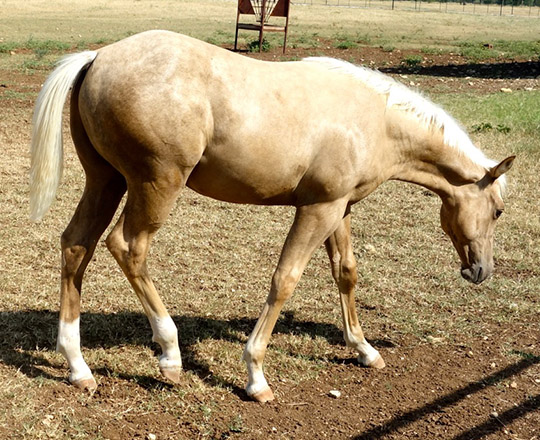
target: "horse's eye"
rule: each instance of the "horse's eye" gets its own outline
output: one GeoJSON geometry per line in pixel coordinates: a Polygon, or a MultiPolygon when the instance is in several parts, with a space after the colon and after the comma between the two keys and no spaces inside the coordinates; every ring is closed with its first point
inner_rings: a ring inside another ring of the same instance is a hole
{"type": "Polygon", "coordinates": [[[498,209],[496,209],[495,214],[495,218],[497,219],[502,215],[503,211],[504,210],[498,209]]]}

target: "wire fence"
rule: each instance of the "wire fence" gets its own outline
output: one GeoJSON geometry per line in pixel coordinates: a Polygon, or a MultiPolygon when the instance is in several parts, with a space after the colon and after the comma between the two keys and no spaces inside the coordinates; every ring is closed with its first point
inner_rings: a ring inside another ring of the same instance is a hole
{"type": "Polygon", "coordinates": [[[295,4],[312,5],[323,5],[340,7],[361,8],[372,8],[396,10],[407,10],[458,13],[509,16],[534,17],[540,17],[540,0],[484,0],[462,1],[432,0],[434,1],[408,0],[294,0],[291,2],[295,4]]]}

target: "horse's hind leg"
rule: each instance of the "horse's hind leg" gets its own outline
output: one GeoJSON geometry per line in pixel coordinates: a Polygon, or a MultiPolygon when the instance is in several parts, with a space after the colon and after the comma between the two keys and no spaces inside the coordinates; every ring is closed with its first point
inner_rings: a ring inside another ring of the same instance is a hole
{"type": "Polygon", "coordinates": [[[161,346],[162,352],[159,361],[160,370],[165,377],[174,382],[178,382],[182,364],[178,342],[177,329],[160,298],[148,273],[146,262],[147,255],[152,238],[166,218],[185,181],[179,170],[168,173],[159,173],[161,177],[150,183],[146,182],[128,182],[128,196],[124,210],[114,228],[106,240],[108,248],[119,264],[128,279],[139,299],[151,325],[153,332],[153,340],[161,346]]]}
{"type": "Polygon", "coordinates": [[[79,156],[86,172],[86,183],[84,192],[77,208],[61,239],[62,255],[61,294],[57,350],[65,356],[70,369],[70,381],[78,387],[92,389],[96,388],[96,383],[89,368],[82,357],[80,346],[79,325],[81,286],[84,272],[92,256],[99,238],[110,222],[125,191],[125,179],[94,150],[86,135],[78,118],[76,109],[72,109],[72,132],[79,156]]]}
{"type": "Polygon", "coordinates": [[[330,260],[332,270],[332,274],[338,286],[340,294],[340,300],[342,312],[344,330],[344,336],[347,346],[351,347],[360,353],[358,359],[361,364],[376,368],[383,368],[385,364],[383,359],[377,350],[372,347],[366,340],[358,320],[355,304],[354,291],[357,281],[356,261],[354,256],[351,242],[350,221],[350,214],[348,213],[344,218],[338,228],[328,239],[325,243],[330,260]]]}

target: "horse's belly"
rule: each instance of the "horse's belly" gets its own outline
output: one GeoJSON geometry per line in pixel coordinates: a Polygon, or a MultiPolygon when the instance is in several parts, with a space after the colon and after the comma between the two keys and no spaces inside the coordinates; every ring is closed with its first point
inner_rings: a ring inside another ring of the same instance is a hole
{"type": "Polygon", "coordinates": [[[284,169],[267,167],[262,164],[255,166],[225,164],[203,159],[194,169],[187,180],[187,186],[201,194],[218,200],[235,203],[267,205],[287,205],[294,204],[294,191],[301,177],[300,168],[294,173],[284,169]]]}

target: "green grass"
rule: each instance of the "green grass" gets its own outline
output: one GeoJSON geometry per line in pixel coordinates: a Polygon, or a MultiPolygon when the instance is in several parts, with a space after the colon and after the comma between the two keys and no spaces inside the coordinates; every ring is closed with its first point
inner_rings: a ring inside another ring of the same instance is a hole
{"type": "Polygon", "coordinates": [[[432,47],[423,47],[419,50],[421,50],[421,52],[427,55],[431,55],[438,54],[445,52],[447,52],[440,48],[432,47]]]}
{"type": "Polygon", "coordinates": [[[0,100],[18,100],[22,101],[24,100],[28,100],[29,96],[33,96],[36,94],[32,93],[23,92],[17,91],[7,90],[1,95],[0,96],[0,100]]]}
{"type": "Polygon", "coordinates": [[[230,43],[230,36],[231,38],[230,32],[227,31],[222,29],[218,29],[210,33],[206,36],[204,37],[204,41],[208,42],[208,43],[220,46],[230,43]]]}
{"type": "Polygon", "coordinates": [[[258,39],[253,40],[249,42],[248,46],[248,50],[251,52],[259,52],[260,49],[263,52],[268,52],[272,48],[272,44],[271,43],[267,38],[263,38],[262,42],[261,47],[258,39]]]}
{"type": "Polygon", "coordinates": [[[64,51],[70,48],[71,46],[69,43],[56,40],[38,40],[31,36],[22,46],[23,49],[27,49],[32,50],[36,53],[47,53],[53,51],[64,51]]]}
{"type": "Polygon", "coordinates": [[[335,48],[345,50],[357,47],[357,45],[355,42],[346,40],[347,41],[337,41],[335,44],[335,48]]]}
{"type": "Polygon", "coordinates": [[[307,48],[311,49],[319,47],[321,43],[319,35],[317,32],[304,32],[302,33],[296,33],[292,35],[289,39],[289,43],[290,47],[297,48],[307,48]]]}
{"type": "Polygon", "coordinates": [[[3,42],[0,42],[0,54],[4,54],[9,53],[19,48],[21,46],[17,43],[12,41],[6,42],[1,41],[3,42]]]}
{"type": "Polygon", "coordinates": [[[402,61],[406,66],[411,67],[417,67],[422,63],[423,59],[423,57],[419,55],[409,55],[402,60],[402,61]]]}
{"type": "Polygon", "coordinates": [[[540,40],[534,41],[527,41],[497,40],[487,43],[483,42],[474,41],[462,41],[457,44],[458,50],[460,54],[469,58],[474,61],[478,61],[495,58],[502,58],[507,59],[518,58],[530,58],[537,61],[540,57],[540,40]]]}
{"type": "Polygon", "coordinates": [[[56,62],[56,57],[46,59],[40,56],[35,56],[37,57],[28,58],[22,61],[20,67],[24,72],[28,74],[32,74],[38,71],[50,71],[54,66],[56,62]]]}
{"type": "Polygon", "coordinates": [[[27,40],[20,42],[11,41],[5,42],[0,42],[0,53],[9,53],[18,50],[31,50],[36,54],[42,56],[51,52],[60,52],[68,50],[71,46],[69,43],[63,41],[46,39],[48,40],[40,40],[30,36],[27,40]]]}
{"type": "Polygon", "coordinates": [[[540,108],[540,91],[536,90],[530,91],[516,91],[509,93],[497,93],[485,95],[461,94],[450,94],[436,97],[447,107],[452,108],[454,115],[459,119],[467,122],[467,127],[473,131],[487,132],[490,125],[496,133],[492,134],[498,139],[507,137],[505,142],[509,142],[508,136],[512,137],[513,152],[526,152],[538,154],[540,147],[537,140],[540,135],[540,112],[536,110],[540,108]],[[485,129],[475,130],[475,127],[484,127],[485,129]]]}

